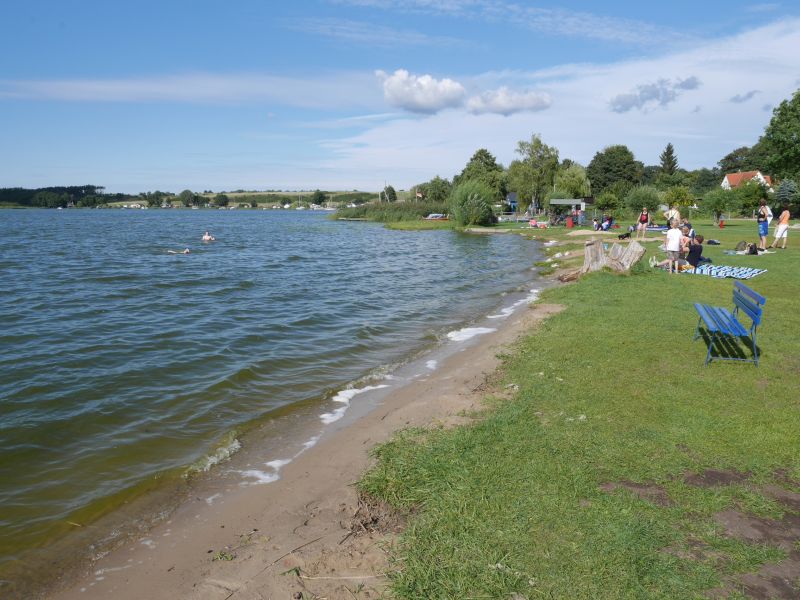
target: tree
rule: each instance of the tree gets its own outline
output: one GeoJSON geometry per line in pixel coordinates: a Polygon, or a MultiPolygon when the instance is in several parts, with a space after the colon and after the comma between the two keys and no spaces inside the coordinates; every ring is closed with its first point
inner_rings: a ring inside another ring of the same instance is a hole
{"type": "Polygon", "coordinates": [[[660,166],[662,174],[671,175],[675,174],[678,167],[678,162],[674,152],[674,148],[672,144],[668,143],[665,149],[660,156],[660,166]]]}
{"type": "Polygon", "coordinates": [[[416,192],[422,193],[422,199],[433,202],[445,202],[449,197],[453,187],[447,179],[442,179],[438,175],[428,182],[415,186],[415,191],[414,198],[417,199],[416,192]]]}
{"type": "Polygon", "coordinates": [[[664,195],[664,203],[671,207],[673,206],[686,207],[692,206],[694,203],[694,198],[689,189],[683,186],[676,186],[667,190],[664,195]]]}
{"type": "Polygon", "coordinates": [[[397,201],[397,194],[395,189],[390,184],[384,188],[384,197],[388,202],[392,203],[397,201]]]}
{"type": "Polygon", "coordinates": [[[220,193],[214,196],[213,200],[215,205],[221,207],[228,206],[229,202],[229,198],[226,194],[220,193]]]}
{"type": "Polygon", "coordinates": [[[555,189],[562,190],[568,194],[566,197],[572,199],[581,198],[589,196],[591,192],[591,188],[590,183],[584,168],[576,163],[572,163],[565,168],[559,168],[555,176],[555,189]]]}
{"type": "Polygon", "coordinates": [[[321,206],[325,204],[327,200],[327,195],[317,188],[312,194],[310,198],[310,204],[316,204],[321,206]]]}
{"type": "Polygon", "coordinates": [[[735,191],[730,190],[726,190],[720,187],[706,193],[701,200],[700,208],[705,212],[713,215],[716,223],[718,222],[724,213],[740,212],[741,208],[740,202],[735,191]]]}
{"type": "Polygon", "coordinates": [[[460,174],[454,177],[453,182],[453,187],[456,187],[465,181],[472,180],[478,181],[484,184],[492,193],[492,202],[504,199],[506,192],[506,181],[505,172],[502,165],[498,164],[495,157],[486,149],[482,148],[477,150],[460,174]]]}
{"type": "Polygon", "coordinates": [[[798,195],[798,187],[794,180],[786,179],[781,182],[776,193],[776,199],[779,205],[786,205],[790,207],[790,209],[796,209],[795,204],[799,198],[798,195]]]}
{"type": "Polygon", "coordinates": [[[493,191],[483,183],[474,179],[464,181],[453,190],[450,203],[450,212],[452,219],[460,226],[476,225],[490,225],[494,219],[491,207],[493,191]]]}
{"type": "Polygon", "coordinates": [[[723,176],[729,173],[758,170],[767,172],[768,152],[767,145],[760,141],[752,147],[743,146],[732,151],[719,161],[718,165],[723,176]]]}
{"type": "Polygon", "coordinates": [[[188,207],[194,204],[195,198],[195,194],[190,190],[186,189],[181,192],[178,196],[179,201],[181,202],[183,206],[188,207]]]}
{"type": "Polygon", "coordinates": [[[630,190],[625,198],[625,203],[628,209],[634,212],[640,212],[643,207],[647,208],[649,213],[655,214],[661,202],[661,194],[655,186],[643,185],[634,187],[630,190]]]}
{"type": "Polygon", "coordinates": [[[523,175],[522,179],[518,182],[525,186],[525,189],[517,190],[518,194],[531,197],[534,202],[541,204],[548,192],[552,189],[559,164],[558,149],[544,144],[539,134],[533,134],[529,142],[519,140],[516,151],[525,168],[518,169],[518,175],[523,175]]]}
{"type": "Polygon", "coordinates": [[[595,201],[595,207],[602,212],[612,212],[619,208],[620,205],[618,197],[613,193],[609,191],[605,191],[598,195],[595,201]]]}
{"type": "Polygon", "coordinates": [[[765,154],[765,162],[772,175],[781,178],[797,178],[800,174],[800,90],[796,90],[791,99],[782,101],[780,105],[774,109],[772,118],[765,131],[760,143],[764,146],[765,154]]]}
{"type": "Polygon", "coordinates": [[[767,199],[768,195],[767,188],[758,182],[752,180],[732,190],[736,198],[741,211],[746,214],[752,213],[759,205],[762,199],[767,199]]]}
{"type": "Polygon", "coordinates": [[[694,195],[700,196],[713,189],[720,186],[722,175],[717,168],[712,169],[702,168],[692,172],[693,177],[693,181],[691,186],[691,190],[694,195]]]}
{"type": "Polygon", "coordinates": [[[624,182],[629,188],[640,183],[642,178],[643,166],[640,162],[636,161],[632,152],[625,145],[613,145],[606,148],[595,155],[585,171],[591,183],[594,193],[598,194],[607,189],[617,182],[624,182]]]}
{"type": "Polygon", "coordinates": [[[643,167],[641,185],[654,185],[661,171],[661,167],[654,165],[648,165],[643,167]]]}

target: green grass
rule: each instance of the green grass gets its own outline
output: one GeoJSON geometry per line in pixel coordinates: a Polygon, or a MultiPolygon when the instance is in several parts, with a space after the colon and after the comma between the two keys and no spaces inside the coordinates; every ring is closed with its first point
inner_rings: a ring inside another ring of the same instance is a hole
{"type": "MultiPolygon", "coordinates": [[[[702,340],[690,341],[697,321],[692,305],[696,300],[730,306],[733,281],[686,275],[670,275],[641,266],[630,276],[601,273],[585,277],[577,284],[548,290],[541,301],[565,304],[566,309],[548,320],[505,357],[501,383],[518,383],[519,390],[511,400],[488,399],[488,409],[472,425],[449,429],[406,431],[376,450],[377,464],[359,482],[362,490],[414,514],[393,553],[393,590],[401,598],[508,598],[513,593],[532,598],[701,598],[727,575],[757,570],[761,564],[781,559],[785,553],[770,546],[747,544],[725,536],[712,518],[717,511],[733,508],[766,517],[781,516],[781,507],[758,492],[758,484],[776,481],[775,470],[786,469],[796,482],[800,477],[800,414],[796,392],[800,363],[796,333],[800,328],[797,232],[790,229],[789,250],[759,257],[722,255],[740,239],[754,240],[754,222],[735,222],[721,231],[704,222],[698,231],[725,244],[705,249],[717,264],[757,265],[770,271],[747,282],[768,299],[758,342],[763,352],[761,366],[720,361],[703,368],[706,348],[702,340]],[[685,484],[682,474],[712,468],[751,473],[750,483],[705,489],[685,484]],[[672,505],[659,506],[621,489],[604,493],[601,483],[622,481],[652,483],[666,490],[672,505]],[[695,543],[703,544],[703,555],[693,558],[687,550],[695,543]]],[[[560,239],[564,231],[549,230],[546,237],[560,239]]]]}

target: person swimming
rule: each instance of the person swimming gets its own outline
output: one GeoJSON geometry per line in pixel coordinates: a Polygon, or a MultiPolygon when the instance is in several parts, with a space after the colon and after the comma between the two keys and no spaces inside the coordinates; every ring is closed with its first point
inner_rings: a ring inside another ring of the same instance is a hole
{"type": "Polygon", "coordinates": [[[185,248],[184,250],[180,251],[171,250],[167,250],[167,253],[172,254],[189,254],[190,252],[189,248],[185,248]]]}
{"type": "Polygon", "coordinates": [[[215,241],[215,237],[210,234],[207,230],[202,237],[202,241],[205,242],[215,241]]]}

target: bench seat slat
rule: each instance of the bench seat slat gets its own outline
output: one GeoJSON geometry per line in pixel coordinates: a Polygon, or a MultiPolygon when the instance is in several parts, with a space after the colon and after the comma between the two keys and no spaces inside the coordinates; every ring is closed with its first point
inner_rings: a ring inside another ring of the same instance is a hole
{"type": "Polygon", "coordinates": [[[741,323],[726,309],[721,307],[717,307],[696,303],[695,307],[700,316],[703,320],[708,330],[714,333],[718,332],[729,335],[742,336],[747,335],[747,331],[741,323]]]}

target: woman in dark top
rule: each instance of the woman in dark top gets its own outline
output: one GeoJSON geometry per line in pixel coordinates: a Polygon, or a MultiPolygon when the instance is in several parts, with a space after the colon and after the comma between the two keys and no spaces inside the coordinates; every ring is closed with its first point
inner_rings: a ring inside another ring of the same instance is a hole
{"type": "Polygon", "coordinates": [[[644,239],[649,222],[650,218],[647,207],[643,207],[643,208],[638,218],[637,227],[637,234],[636,239],[644,239]]]}

